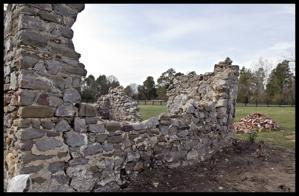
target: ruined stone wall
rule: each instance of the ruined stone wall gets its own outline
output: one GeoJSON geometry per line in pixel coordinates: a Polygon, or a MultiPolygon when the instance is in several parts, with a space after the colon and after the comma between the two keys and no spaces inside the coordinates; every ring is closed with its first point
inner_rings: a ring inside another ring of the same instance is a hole
{"type": "Polygon", "coordinates": [[[138,104],[137,101],[130,97],[126,95],[126,94],[123,87],[119,86],[114,88],[109,89],[108,95],[104,95],[98,98],[96,107],[98,111],[99,116],[104,119],[124,121],[140,121],[140,116],[138,108],[138,104]]]}
{"type": "Polygon", "coordinates": [[[31,174],[32,184],[30,191],[102,191],[117,190],[124,186],[140,172],[147,168],[163,166],[171,168],[192,164],[205,160],[230,143],[232,135],[231,125],[234,115],[234,104],[236,98],[238,67],[232,66],[229,59],[216,65],[213,73],[202,75],[190,75],[178,77],[169,91],[168,112],[141,122],[118,121],[105,119],[97,115],[96,106],[80,103],[81,98],[79,91],[82,77],[86,75],[84,65],[79,62],[80,55],[75,52],[71,39],[73,35],[71,28],[76,19],[77,14],[84,9],[84,5],[78,4],[14,4],[8,6],[5,19],[4,66],[4,110],[5,172],[8,179],[19,174],[31,174]]]}

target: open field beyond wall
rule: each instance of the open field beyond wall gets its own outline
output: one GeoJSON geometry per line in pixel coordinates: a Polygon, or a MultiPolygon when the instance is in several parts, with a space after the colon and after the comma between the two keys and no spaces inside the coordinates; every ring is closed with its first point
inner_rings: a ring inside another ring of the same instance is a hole
{"type": "MultiPolygon", "coordinates": [[[[235,121],[237,121],[249,114],[255,112],[259,112],[264,114],[270,117],[280,125],[281,129],[280,131],[264,132],[258,133],[256,140],[259,141],[263,141],[267,143],[276,144],[283,147],[294,149],[295,147],[295,107],[252,107],[236,106],[236,114],[235,121]]],[[[157,116],[161,113],[166,111],[166,105],[139,105],[140,111],[141,116],[143,120],[147,119],[153,116],[157,116]]],[[[248,134],[236,134],[236,138],[244,140],[248,140],[248,134]]]]}

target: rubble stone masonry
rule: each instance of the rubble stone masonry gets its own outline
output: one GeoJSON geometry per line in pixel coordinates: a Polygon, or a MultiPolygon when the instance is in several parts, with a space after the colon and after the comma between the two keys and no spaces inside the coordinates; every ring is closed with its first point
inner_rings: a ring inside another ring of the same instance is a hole
{"type": "MultiPolygon", "coordinates": [[[[79,61],[80,55],[76,52],[72,41],[73,33],[71,28],[76,20],[77,14],[84,9],[84,4],[9,4],[5,15],[4,56],[4,164],[5,179],[9,179],[20,174],[31,174],[32,184],[30,191],[66,191],[75,192],[106,191],[117,190],[125,185],[140,172],[150,167],[157,167],[162,166],[172,168],[183,166],[200,162],[210,157],[225,146],[229,145],[232,137],[232,124],[235,112],[235,102],[237,94],[238,66],[232,65],[232,61],[228,57],[224,62],[214,65],[214,72],[202,75],[190,74],[176,77],[173,84],[169,89],[168,112],[141,122],[136,118],[126,118],[120,113],[113,119],[98,115],[98,110],[106,105],[93,106],[81,103],[80,88],[82,79],[86,74],[85,66],[79,61]]],[[[115,114],[119,109],[114,105],[109,113],[115,114]]],[[[134,104],[126,109],[134,108],[134,104]]]]}

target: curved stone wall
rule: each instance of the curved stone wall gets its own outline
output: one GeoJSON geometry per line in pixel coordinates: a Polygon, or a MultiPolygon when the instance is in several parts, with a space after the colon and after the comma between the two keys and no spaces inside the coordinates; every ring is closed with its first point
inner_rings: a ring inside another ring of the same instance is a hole
{"type": "Polygon", "coordinates": [[[5,17],[4,62],[4,104],[5,174],[6,180],[18,174],[31,174],[32,184],[30,191],[101,191],[116,190],[124,186],[140,172],[147,168],[163,166],[171,168],[197,163],[208,158],[225,146],[230,144],[232,133],[231,127],[234,116],[236,94],[237,90],[238,66],[231,65],[230,59],[215,65],[214,72],[203,75],[188,75],[178,76],[169,90],[168,112],[142,122],[119,121],[103,119],[92,105],[80,103],[81,99],[79,91],[81,80],[86,74],[85,66],[79,61],[80,55],[75,52],[72,40],[73,32],[71,28],[76,19],[78,13],[85,9],[83,4],[13,4],[8,6],[5,17]]]}

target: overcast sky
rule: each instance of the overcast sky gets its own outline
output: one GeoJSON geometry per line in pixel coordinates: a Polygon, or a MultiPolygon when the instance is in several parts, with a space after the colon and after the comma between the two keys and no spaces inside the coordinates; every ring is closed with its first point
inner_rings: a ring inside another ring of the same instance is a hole
{"type": "Polygon", "coordinates": [[[142,84],[148,75],[153,76],[155,80],[165,71],[169,68],[173,68],[178,72],[196,71],[197,74],[213,71],[213,65],[229,56],[235,64],[249,68],[261,57],[276,62],[295,48],[295,5],[287,4],[252,4],[246,5],[222,4],[175,4],[171,5],[163,4],[120,4],[116,5],[108,4],[85,4],[85,10],[80,13],[73,27],[74,35],[73,39],[76,51],[81,54],[81,61],[88,71],[87,75],[92,74],[97,77],[101,74],[116,76],[123,86],[133,83],[142,84]]]}

